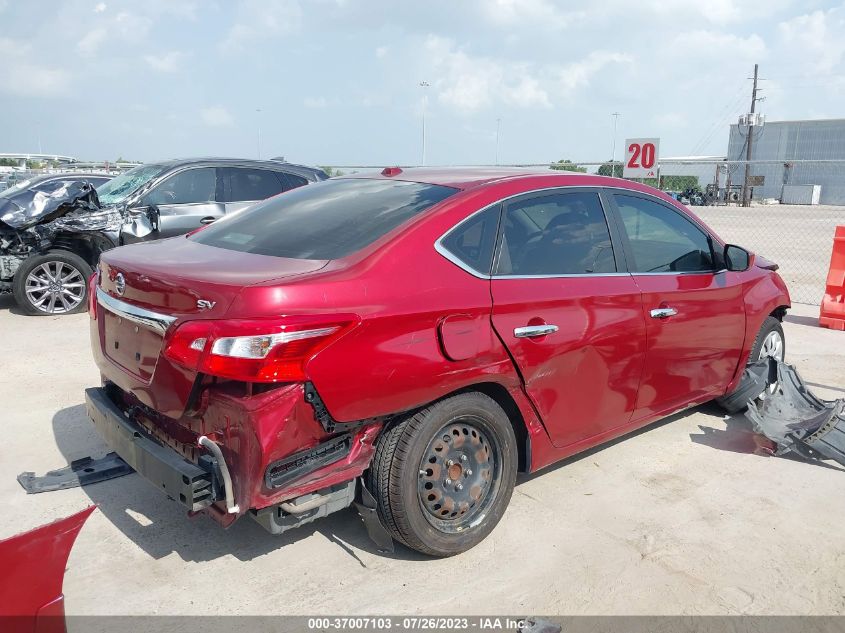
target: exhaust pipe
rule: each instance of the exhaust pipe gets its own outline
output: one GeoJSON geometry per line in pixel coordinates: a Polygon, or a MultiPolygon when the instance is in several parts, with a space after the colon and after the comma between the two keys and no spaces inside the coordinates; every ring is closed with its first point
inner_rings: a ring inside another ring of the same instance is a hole
{"type": "Polygon", "coordinates": [[[198,438],[198,444],[208,449],[217,460],[222,474],[227,512],[231,514],[237,514],[240,510],[238,505],[234,503],[233,487],[231,477],[226,463],[223,457],[222,452],[218,445],[206,436],[204,435],[198,438]]]}

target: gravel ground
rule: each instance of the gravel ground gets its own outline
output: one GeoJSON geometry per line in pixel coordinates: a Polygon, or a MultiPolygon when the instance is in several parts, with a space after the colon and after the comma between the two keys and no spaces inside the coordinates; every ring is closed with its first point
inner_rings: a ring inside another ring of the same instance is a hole
{"type": "MultiPolygon", "coordinates": [[[[710,404],[674,416],[632,436],[520,480],[506,515],[491,537],[470,552],[449,560],[429,560],[399,546],[395,555],[381,555],[372,547],[356,514],[351,509],[277,538],[245,518],[226,531],[203,517],[192,520],[136,474],[81,489],[27,496],[14,479],[22,470],[45,471],[106,449],[83,414],[83,389],[99,381],[88,347],[88,316],[32,318],[16,314],[10,297],[0,297],[0,325],[4,346],[0,387],[4,432],[0,464],[0,496],[7,510],[0,515],[0,538],[25,530],[98,503],[99,507],[82,531],[69,560],[64,587],[68,614],[509,614],[845,614],[845,507],[842,503],[845,475],[839,468],[751,454],[748,426],[740,415],[728,418],[710,404]]],[[[786,321],[787,355],[822,397],[845,396],[845,334],[816,327],[817,309],[798,305],[786,321]]]]}

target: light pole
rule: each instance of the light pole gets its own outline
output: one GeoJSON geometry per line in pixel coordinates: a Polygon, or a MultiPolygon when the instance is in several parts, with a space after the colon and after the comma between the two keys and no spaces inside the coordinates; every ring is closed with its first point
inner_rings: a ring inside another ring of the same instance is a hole
{"type": "Polygon", "coordinates": [[[610,115],[613,117],[612,147],[611,156],[611,176],[615,176],[615,150],[616,144],[617,126],[618,118],[621,114],[619,112],[615,112],[610,115]]]}
{"type": "Polygon", "coordinates": [[[428,96],[426,89],[431,85],[426,81],[421,81],[419,85],[423,90],[422,126],[422,142],[421,165],[426,166],[426,116],[428,96]]]}
{"type": "Polygon", "coordinates": [[[257,158],[260,159],[261,157],[261,136],[260,121],[260,117],[262,110],[260,109],[256,109],[257,117],[257,158]]]}
{"type": "Polygon", "coordinates": [[[496,134],[495,157],[495,165],[499,165],[499,146],[500,130],[500,126],[501,118],[496,119],[497,124],[496,129],[496,134]]]}

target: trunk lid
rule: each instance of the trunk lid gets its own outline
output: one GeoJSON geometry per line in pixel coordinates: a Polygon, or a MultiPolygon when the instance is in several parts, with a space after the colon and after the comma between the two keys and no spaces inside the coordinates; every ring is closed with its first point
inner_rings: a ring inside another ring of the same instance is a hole
{"type": "Polygon", "coordinates": [[[171,239],[135,244],[108,251],[100,257],[97,318],[92,324],[92,344],[103,377],[136,396],[142,403],[170,417],[179,418],[185,410],[196,375],[169,362],[162,354],[168,332],[187,320],[224,318],[233,301],[245,287],[258,283],[295,277],[320,270],[328,262],[320,260],[297,260],[236,252],[200,244],[181,236],[171,239]]]}

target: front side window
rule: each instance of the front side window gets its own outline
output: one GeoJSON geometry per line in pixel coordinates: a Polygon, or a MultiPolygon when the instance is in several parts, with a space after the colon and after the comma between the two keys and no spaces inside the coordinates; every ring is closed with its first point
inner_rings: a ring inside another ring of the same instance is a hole
{"type": "Polygon", "coordinates": [[[714,270],[714,262],[709,238],[700,228],[677,212],[655,201],[633,196],[613,194],[631,247],[634,261],[629,263],[630,272],[702,272],[714,270]]]}
{"type": "Polygon", "coordinates": [[[617,272],[608,227],[598,194],[594,192],[569,192],[528,198],[508,204],[504,215],[501,245],[496,271],[497,275],[542,275],[591,274],[617,272]]]}
{"type": "Polygon", "coordinates": [[[478,213],[455,228],[442,240],[442,246],[452,255],[468,267],[473,270],[484,275],[490,274],[500,213],[502,205],[495,206],[478,213]]]}
{"type": "Polygon", "coordinates": [[[166,205],[211,202],[215,200],[216,182],[216,169],[212,167],[204,167],[182,171],[166,179],[145,196],[144,203],[150,205],[166,205]]]}
{"type": "Polygon", "coordinates": [[[188,238],[200,243],[236,251],[289,258],[323,260],[341,258],[365,247],[410,219],[457,192],[455,188],[414,182],[356,178],[324,181],[290,191],[228,216],[188,238]]]}
{"type": "Polygon", "coordinates": [[[281,175],[269,170],[246,168],[224,168],[224,178],[228,178],[229,188],[228,202],[254,201],[263,200],[285,191],[286,187],[281,175]]]}

